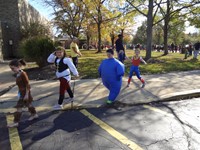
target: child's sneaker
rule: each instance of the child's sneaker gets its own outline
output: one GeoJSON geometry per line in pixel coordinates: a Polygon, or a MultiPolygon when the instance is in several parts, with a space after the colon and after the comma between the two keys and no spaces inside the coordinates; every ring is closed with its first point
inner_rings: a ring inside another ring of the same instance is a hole
{"type": "Polygon", "coordinates": [[[36,114],[32,115],[31,116],[28,120],[29,121],[31,121],[35,119],[38,119],[38,115],[36,114]]]}
{"type": "Polygon", "coordinates": [[[64,99],[64,103],[69,103],[73,102],[74,99],[72,98],[66,98],[68,99],[64,99]]]}
{"type": "Polygon", "coordinates": [[[131,85],[128,83],[127,86],[128,87],[131,85]]]}
{"type": "Polygon", "coordinates": [[[144,82],[141,87],[142,88],[144,88],[146,83],[144,82]]]}
{"type": "Polygon", "coordinates": [[[10,123],[12,124],[8,124],[7,127],[10,128],[18,127],[19,125],[19,123],[10,123]]]}
{"type": "Polygon", "coordinates": [[[53,110],[62,110],[63,109],[63,105],[61,105],[57,104],[53,106],[53,110]]]}
{"type": "Polygon", "coordinates": [[[112,104],[113,102],[114,101],[108,100],[106,100],[106,104],[112,104]]]}

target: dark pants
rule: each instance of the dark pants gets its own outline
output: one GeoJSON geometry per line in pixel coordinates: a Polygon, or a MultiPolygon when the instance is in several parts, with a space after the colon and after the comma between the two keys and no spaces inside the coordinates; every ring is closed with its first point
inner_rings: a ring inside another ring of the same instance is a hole
{"type": "Polygon", "coordinates": [[[120,62],[124,63],[125,57],[126,57],[124,51],[120,50],[122,51],[118,52],[118,59],[120,62]]]}
{"type": "Polygon", "coordinates": [[[74,64],[77,69],[78,66],[78,57],[72,57],[73,64],[74,64]]]}
{"type": "Polygon", "coordinates": [[[71,99],[72,97],[73,99],[73,93],[69,84],[69,83],[65,78],[61,77],[60,79],[59,77],[60,83],[60,93],[58,103],[60,106],[62,104],[64,99],[65,93],[65,91],[67,91],[71,99]]]}

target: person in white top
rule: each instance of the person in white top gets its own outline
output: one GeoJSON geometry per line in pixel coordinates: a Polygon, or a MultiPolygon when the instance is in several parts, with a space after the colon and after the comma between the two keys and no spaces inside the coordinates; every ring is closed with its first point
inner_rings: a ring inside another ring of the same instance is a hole
{"type": "Polygon", "coordinates": [[[71,59],[72,58],[67,58],[66,55],[64,48],[63,48],[59,46],[55,48],[55,52],[51,53],[48,58],[47,61],[50,63],[55,63],[56,69],[56,75],[60,82],[59,98],[58,103],[52,108],[55,110],[59,110],[63,109],[63,102],[65,95],[65,91],[67,91],[72,101],[74,96],[69,83],[71,79],[71,76],[70,71],[72,72],[74,76],[78,77],[79,76],[78,72],[71,59]]]}

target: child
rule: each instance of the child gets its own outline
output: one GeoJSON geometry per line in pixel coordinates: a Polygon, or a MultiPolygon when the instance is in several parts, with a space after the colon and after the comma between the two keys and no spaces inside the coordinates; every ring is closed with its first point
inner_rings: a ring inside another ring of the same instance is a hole
{"type": "Polygon", "coordinates": [[[62,110],[63,108],[62,104],[64,99],[66,89],[71,99],[72,102],[74,96],[69,83],[71,79],[70,70],[72,71],[73,75],[76,75],[74,76],[78,77],[78,72],[71,59],[66,57],[66,54],[64,48],[63,48],[59,46],[59,48],[58,46],[52,54],[51,53],[47,60],[50,63],[55,63],[56,69],[56,75],[60,82],[60,86],[59,97],[58,104],[57,104],[52,108],[55,110],[62,110]]]}
{"type": "Polygon", "coordinates": [[[132,78],[134,71],[137,77],[142,83],[142,88],[146,87],[145,86],[145,82],[144,79],[141,78],[139,69],[139,65],[141,61],[145,64],[148,64],[142,59],[143,58],[139,56],[140,54],[140,50],[137,48],[135,51],[135,56],[133,56],[132,61],[132,65],[130,69],[129,77],[127,87],[129,87],[131,81],[131,77],[132,78]]]}
{"type": "Polygon", "coordinates": [[[30,90],[29,80],[27,75],[21,68],[21,66],[25,66],[26,64],[23,60],[19,60],[15,59],[16,60],[12,60],[9,64],[10,67],[13,72],[16,73],[16,83],[19,89],[18,94],[19,99],[16,106],[17,110],[14,114],[14,123],[8,125],[7,127],[11,128],[14,127],[18,127],[20,119],[22,113],[22,109],[24,106],[28,107],[28,111],[31,113],[31,117],[28,120],[30,121],[38,118],[38,116],[35,109],[32,105],[33,98],[32,98],[30,90]]]}
{"type": "Polygon", "coordinates": [[[121,63],[121,62],[114,58],[114,53],[112,49],[108,49],[106,52],[108,58],[102,61],[98,69],[99,74],[102,79],[102,81],[105,87],[109,90],[109,94],[108,99],[106,102],[110,106],[114,104],[116,100],[116,98],[119,94],[121,89],[122,83],[122,78],[124,74],[124,64],[121,63]]]}

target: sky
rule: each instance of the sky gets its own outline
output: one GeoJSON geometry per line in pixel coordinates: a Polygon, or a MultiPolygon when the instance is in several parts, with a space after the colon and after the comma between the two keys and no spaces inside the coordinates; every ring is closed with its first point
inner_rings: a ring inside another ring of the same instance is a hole
{"type": "Polygon", "coordinates": [[[52,12],[53,14],[53,9],[49,7],[48,9],[45,5],[45,4],[42,3],[42,0],[28,0],[29,4],[30,4],[37,10],[46,18],[49,20],[51,20],[53,18],[51,14],[52,12]]]}
{"type": "MultiPolygon", "coordinates": [[[[50,14],[54,11],[53,10],[52,8],[47,8],[42,2],[42,0],[28,0],[31,5],[36,9],[45,17],[49,20],[50,20],[54,17],[50,14]]],[[[185,25],[189,27],[186,27],[186,31],[185,30],[186,35],[187,33],[191,33],[198,32],[198,29],[194,28],[193,26],[189,26],[189,24],[185,23],[187,24],[185,25]]],[[[133,27],[135,28],[139,27],[142,23],[141,21],[140,23],[138,22],[136,26],[133,27]]],[[[142,19],[138,19],[142,21],[144,20],[142,19]]]]}

